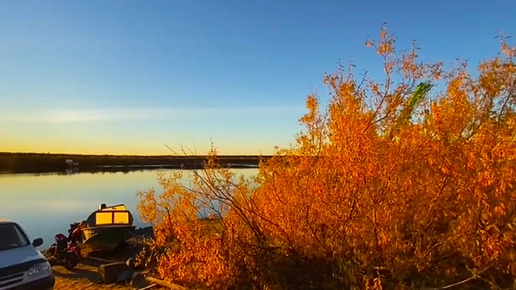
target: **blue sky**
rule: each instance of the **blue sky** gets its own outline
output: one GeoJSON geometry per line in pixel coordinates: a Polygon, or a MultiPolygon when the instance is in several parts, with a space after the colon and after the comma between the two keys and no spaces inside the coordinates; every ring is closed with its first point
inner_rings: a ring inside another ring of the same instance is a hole
{"type": "Polygon", "coordinates": [[[365,37],[378,35],[382,23],[386,21],[390,30],[399,38],[398,46],[408,48],[413,39],[417,39],[422,49],[421,58],[451,62],[459,56],[474,65],[485,58],[495,56],[499,51],[499,42],[494,38],[502,29],[507,35],[516,34],[516,2],[512,0],[430,1],[342,1],[332,0],[310,1],[279,0],[241,1],[172,1],[112,1],[100,0],[78,1],[1,1],[0,11],[0,151],[13,151],[130,154],[170,154],[163,142],[175,148],[181,143],[202,153],[208,149],[211,138],[222,154],[270,154],[275,146],[287,146],[301,129],[297,121],[303,115],[306,96],[315,88],[324,100],[326,94],[321,82],[324,72],[334,72],[340,59],[344,64],[352,60],[360,71],[367,70],[380,77],[379,60],[374,51],[364,48],[365,37]]]}

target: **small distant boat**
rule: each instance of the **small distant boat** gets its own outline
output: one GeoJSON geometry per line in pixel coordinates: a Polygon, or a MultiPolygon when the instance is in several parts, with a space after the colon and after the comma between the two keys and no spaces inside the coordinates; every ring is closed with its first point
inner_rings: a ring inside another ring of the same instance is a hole
{"type": "Polygon", "coordinates": [[[67,170],[76,171],[77,171],[79,167],[79,163],[78,162],[74,162],[72,159],[67,159],[65,162],[67,166],[67,170]]]}
{"type": "Polygon", "coordinates": [[[135,229],[133,225],[134,219],[131,213],[124,204],[108,206],[101,204],[97,210],[91,213],[87,219],[80,223],[75,223],[70,225],[70,234],[76,230],[79,231],[80,235],[77,240],[82,252],[112,251],[134,233],[135,229]]]}

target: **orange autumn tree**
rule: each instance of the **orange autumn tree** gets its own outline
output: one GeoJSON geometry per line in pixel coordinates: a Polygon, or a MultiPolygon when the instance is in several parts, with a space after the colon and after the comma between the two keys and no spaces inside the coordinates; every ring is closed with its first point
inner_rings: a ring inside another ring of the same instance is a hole
{"type": "Polygon", "coordinates": [[[144,219],[155,224],[156,247],[163,249],[158,269],[164,278],[190,285],[218,289],[242,288],[269,289],[441,289],[446,286],[500,289],[512,286],[516,276],[516,194],[516,151],[515,138],[516,82],[515,49],[502,40],[502,54],[479,65],[476,76],[469,72],[466,62],[446,71],[442,63],[425,63],[418,60],[417,47],[401,52],[395,51],[395,37],[382,28],[379,40],[366,42],[382,59],[385,78],[379,82],[364,76],[357,78],[351,69],[326,76],[324,81],[332,94],[327,109],[321,108],[318,96],[310,95],[307,100],[307,112],[300,120],[305,128],[291,148],[279,150],[273,158],[261,164],[257,177],[246,179],[219,165],[213,150],[203,172],[194,171],[189,185],[181,184],[182,174],[162,179],[163,193],[141,192],[140,210],[144,219]],[[210,222],[198,218],[200,211],[208,208],[221,218],[210,222]]]}

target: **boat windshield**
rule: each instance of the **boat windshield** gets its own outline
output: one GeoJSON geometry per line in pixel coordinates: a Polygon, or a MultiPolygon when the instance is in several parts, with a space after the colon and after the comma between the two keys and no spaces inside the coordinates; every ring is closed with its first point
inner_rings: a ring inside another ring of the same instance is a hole
{"type": "Polygon", "coordinates": [[[23,231],[14,223],[2,223],[0,226],[0,251],[14,248],[23,247],[30,245],[30,243],[27,237],[23,231]]]}
{"type": "Polygon", "coordinates": [[[128,224],[130,223],[130,219],[129,212],[127,211],[116,211],[106,212],[102,211],[96,213],[96,225],[122,224],[128,224]]]}

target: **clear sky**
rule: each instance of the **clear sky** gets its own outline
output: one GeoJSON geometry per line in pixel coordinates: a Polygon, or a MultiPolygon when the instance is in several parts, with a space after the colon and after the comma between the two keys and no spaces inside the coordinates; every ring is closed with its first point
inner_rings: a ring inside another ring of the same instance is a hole
{"type": "Polygon", "coordinates": [[[419,40],[422,58],[452,62],[459,56],[475,65],[483,58],[494,56],[499,52],[499,42],[494,38],[501,30],[516,37],[516,0],[419,1],[397,0],[390,1],[286,0],[198,0],[135,1],[131,0],[45,1],[10,0],[0,2],[0,151],[124,154],[170,154],[164,143],[176,148],[181,143],[204,154],[212,139],[222,154],[270,154],[275,146],[287,146],[301,128],[297,121],[303,115],[306,96],[314,89],[327,97],[321,82],[324,72],[334,72],[340,59],[344,64],[353,59],[359,70],[379,71],[378,58],[373,51],[364,47],[366,36],[377,36],[383,22],[389,22],[388,28],[399,38],[399,45],[408,48],[413,39],[419,40]]]}

